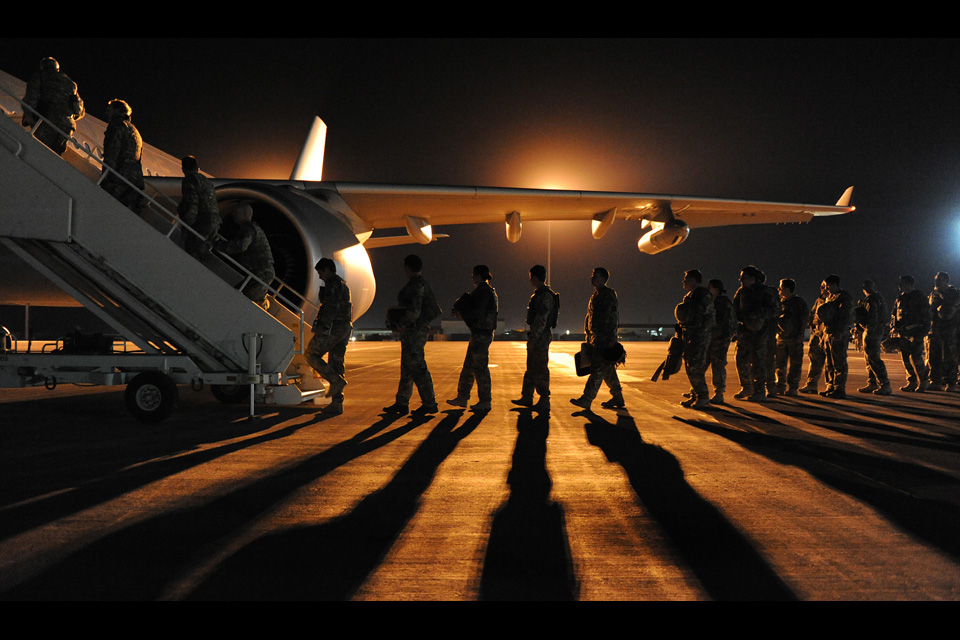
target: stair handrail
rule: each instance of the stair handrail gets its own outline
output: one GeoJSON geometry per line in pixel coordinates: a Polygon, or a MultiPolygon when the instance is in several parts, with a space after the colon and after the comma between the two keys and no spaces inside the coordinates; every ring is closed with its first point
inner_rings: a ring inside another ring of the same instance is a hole
{"type": "MultiPolygon", "coordinates": [[[[109,172],[147,200],[151,204],[155,205],[159,212],[167,216],[172,225],[171,230],[164,235],[173,242],[171,236],[178,226],[187,230],[203,241],[207,239],[183,221],[178,215],[171,212],[144,191],[131,182],[90,151],[86,149],[72,136],[67,134],[57,126],[48,121],[46,117],[1,85],[0,89],[36,117],[30,132],[33,137],[42,122],[46,122],[46,125],[69,141],[76,150],[85,154],[102,168],[102,174],[95,184],[99,186],[109,172]]],[[[305,316],[302,305],[295,304],[285,297],[269,283],[265,282],[226,253],[215,251],[220,258],[224,258],[246,277],[236,290],[241,291],[251,279],[266,287],[267,291],[282,302],[290,309],[294,307],[299,310],[299,318],[300,348],[294,352],[300,354],[305,353],[304,336],[305,316]]],[[[280,288],[286,288],[304,303],[318,310],[318,306],[281,280],[277,279],[280,283],[280,288]]],[[[162,193],[158,188],[153,188],[158,193],[162,193]]],[[[216,239],[224,239],[218,234],[216,239]]],[[[149,182],[145,177],[145,183],[149,182]]]]}

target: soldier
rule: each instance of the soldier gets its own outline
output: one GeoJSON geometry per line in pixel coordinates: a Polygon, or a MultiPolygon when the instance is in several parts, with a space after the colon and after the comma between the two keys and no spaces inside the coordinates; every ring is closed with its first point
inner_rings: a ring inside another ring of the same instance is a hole
{"type": "Polygon", "coordinates": [[[534,290],[528,305],[526,322],[529,328],[527,332],[527,347],[526,368],[522,384],[521,397],[511,402],[520,406],[531,407],[543,413],[549,412],[550,403],[549,378],[549,352],[553,329],[556,327],[559,309],[559,297],[546,283],[546,268],[541,265],[536,265],[529,270],[530,283],[534,290]],[[537,404],[533,404],[533,394],[535,390],[539,397],[537,404]]]}
{"type": "Polygon", "coordinates": [[[847,351],[854,318],[854,307],[851,295],[841,288],[839,276],[832,274],[823,279],[828,291],[828,298],[818,309],[818,314],[823,324],[823,342],[826,360],[828,388],[819,394],[824,397],[841,399],[846,397],[845,388],[848,372],[847,351]]]}
{"type": "Polygon", "coordinates": [[[726,291],[721,280],[714,279],[709,281],[708,288],[712,296],[715,313],[715,325],[711,332],[710,344],[708,348],[708,359],[710,364],[714,389],[714,395],[710,400],[711,404],[723,404],[726,381],[726,370],[729,346],[732,338],[736,333],[737,323],[732,301],[725,295],[726,291]]]}
{"type": "Polygon", "coordinates": [[[219,229],[221,222],[213,184],[199,172],[197,160],[192,156],[182,157],[182,168],[184,175],[181,185],[182,197],[178,207],[178,214],[181,220],[195,231],[199,236],[187,230],[184,231],[184,248],[193,257],[200,261],[209,248],[219,229]]]}
{"type": "Polygon", "coordinates": [[[776,376],[777,392],[782,395],[797,396],[802,372],[804,338],[805,330],[810,321],[810,310],[804,299],[795,294],[795,281],[791,279],[781,279],[778,290],[781,305],[776,334],[776,376]]]}
{"type": "Polygon", "coordinates": [[[497,325],[498,301],[496,293],[489,283],[492,277],[487,265],[477,265],[473,268],[472,277],[476,289],[467,296],[461,297],[454,309],[454,315],[463,319],[470,330],[470,338],[463,366],[459,377],[457,397],[446,402],[452,406],[463,407],[467,406],[474,383],[476,381],[479,401],[470,408],[476,412],[485,412],[491,409],[492,392],[488,361],[489,357],[489,349],[497,325]]]}
{"type": "MultiPolygon", "coordinates": [[[[27,85],[23,103],[40,114],[43,119],[34,136],[60,156],[65,152],[68,139],[76,131],[76,121],[82,118],[85,113],[83,102],[77,91],[77,86],[66,74],[59,71],[59,64],[52,56],[41,60],[40,70],[31,77],[27,85]],[[61,130],[67,137],[57,132],[54,127],[61,130]]],[[[32,127],[37,123],[36,115],[25,108],[22,120],[23,127],[32,127]]]]}
{"type": "Polygon", "coordinates": [[[765,385],[767,397],[772,398],[777,395],[776,371],[777,367],[776,361],[777,351],[777,332],[775,324],[781,313],[781,303],[778,289],[765,284],[766,278],[764,271],[758,271],[758,281],[766,287],[768,299],[773,301],[774,306],[769,329],[766,333],[767,341],[764,367],[766,376],[765,385]]]}
{"type": "Polygon", "coordinates": [[[710,341],[711,332],[716,324],[713,298],[707,288],[702,286],[702,276],[699,270],[688,270],[684,275],[682,286],[687,293],[681,302],[674,310],[683,344],[683,356],[685,368],[692,390],[691,398],[680,403],[682,406],[698,409],[710,408],[709,390],[705,378],[706,370],[708,366],[707,351],[710,341]]]}
{"type": "Polygon", "coordinates": [[[317,273],[324,283],[319,292],[319,300],[320,308],[313,325],[313,335],[307,348],[306,359],[310,366],[330,384],[326,395],[333,398],[332,402],[321,411],[325,414],[334,415],[343,414],[343,390],[346,385],[344,362],[345,352],[352,333],[352,307],[351,294],[348,286],[336,273],[336,264],[328,258],[321,258],[315,266],[317,273]],[[322,359],[325,354],[329,354],[327,363],[322,359]]]}
{"type": "Polygon", "coordinates": [[[141,162],[142,148],[142,139],[137,129],[131,121],[132,108],[123,100],[116,99],[108,103],[108,117],[109,123],[105,131],[103,147],[103,176],[100,183],[103,188],[125,206],[135,212],[140,209],[142,197],[138,191],[142,191],[145,187],[141,162]],[[117,173],[108,172],[107,167],[108,167],[117,173]]]}
{"type": "Polygon", "coordinates": [[[584,325],[587,342],[591,351],[591,369],[583,393],[579,398],[571,399],[571,403],[589,411],[592,402],[599,390],[602,382],[606,383],[613,397],[600,405],[605,408],[619,408],[625,406],[621,387],[616,370],[617,359],[612,355],[618,345],[617,341],[619,320],[618,301],[616,291],[605,285],[609,278],[609,273],[604,267],[597,267],[592,272],[591,283],[595,290],[588,303],[588,311],[584,325]]]}
{"type": "Polygon", "coordinates": [[[771,326],[774,315],[775,303],[769,289],[760,281],[759,270],[752,265],[746,267],[741,271],[740,280],[741,285],[734,297],[733,304],[738,318],[736,361],[741,387],[735,398],[761,402],[765,399],[764,390],[767,378],[766,372],[767,332],[773,330],[771,326]]]}
{"type": "Polygon", "coordinates": [[[939,391],[945,389],[952,392],[957,391],[957,334],[960,321],[960,292],[949,283],[949,275],[941,271],[935,276],[935,286],[929,297],[931,324],[927,342],[927,362],[930,379],[929,389],[939,391]]]}
{"type": "Polygon", "coordinates": [[[227,215],[228,224],[222,226],[225,239],[217,243],[217,250],[232,256],[234,260],[264,283],[253,280],[247,283],[243,290],[244,295],[265,308],[269,307],[266,297],[268,287],[275,277],[274,261],[270,245],[266,235],[259,225],[253,221],[253,208],[247,203],[241,203],[227,215]]]}
{"type": "Polygon", "coordinates": [[[914,287],[914,278],[908,275],[900,276],[898,284],[900,292],[896,300],[891,318],[891,336],[899,338],[899,349],[907,377],[907,384],[899,389],[908,392],[925,392],[929,386],[928,372],[924,360],[924,338],[930,329],[931,317],[929,304],[925,295],[914,287]]]}
{"type": "Polygon", "coordinates": [[[861,393],[873,393],[879,395],[890,395],[892,391],[886,368],[881,356],[881,345],[888,327],[888,314],[884,299],[876,290],[872,280],[864,280],[862,288],[865,298],[859,301],[856,311],[856,335],[863,350],[868,377],[868,384],[857,391],[861,393]]]}
{"type": "MultiPolygon", "coordinates": [[[[818,382],[826,361],[826,354],[823,341],[823,324],[820,320],[818,314],[819,307],[826,302],[828,291],[825,283],[821,282],[820,294],[811,309],[809,325],[810,331],[810,338],[808,348],[808,356],[810,363],[806,384],[798,392],[808,394],[818,394],[818,382]]],[[[831,387],[831,380],[826,378],[827,387],[831,387]]]]}
{"type": "Polygon", "coordinates": [[[438,412],[432,377],[425,361],[424,351],[429,334],[431,321],[442,313],[430,285],[422,275],[422,259],[412,253],[404,259],[403,265],[408,281],[398,294],[398,312],[391,328],[399,331],[401,344],[400,377],[394,405],[384,408],[384,412],[404,415],[409,412],[409,403],[415,384],[420,395],[421,405],[417,412],[425,414],[433,414],[438,412]]]}

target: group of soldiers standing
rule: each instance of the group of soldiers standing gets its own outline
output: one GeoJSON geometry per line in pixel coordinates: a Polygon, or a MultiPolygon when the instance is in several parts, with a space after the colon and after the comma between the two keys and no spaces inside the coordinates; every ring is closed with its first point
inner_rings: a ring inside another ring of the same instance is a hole
{"type": "Polygon", "coordinates": [[[732,341],[736,346],[735,361],[742,389],[733,397],[758,402],[781,395],[816,394],[821,374],[827,386],[819,395],[830,398],[845,398],[848,373],[847,353],[851,340],[864,355],[868,381],[858,392],[889,396],[893,390],[881,355],[882,349],[899,350],[908,379],[901,392],[957,391],[958,373],[957,345],[960,338],[960,292],[950,284],[947,272],[936,274],[933,292],[928,297],[915,288],[912,276],[902,276],[899,281],[900,292],[891,315],[871,279],[862,283],[863,298],[855,303],[836,274],[827,276],[821,283],[819,296],[810,307],[797,293],[793,279],[782,279],[777,290],[765,284],[764,273],[753,266],[746,266],[740,274],[740,286],[731,302],[724,294],[721,281],[713,280],[704,288],[699,270],[685,272],[683,287],[689,291],[675,311],[678,332],[682,338],[684,365],[692,387],[684,406],[701,408],[724,403],[727,351],[732,341]],[[807,352],[810,364],[804,386],[800,387],[806,329],[810,332],[807,352]],[[709,367],[713,373],[714,395],[710,397],[705,375],[709,367]]]}
{"type": "MultiPolygon", "coordinates": [[[[253,209],[248,203],[241,203],[222,217],[218,205],[213,184],[199,169],[196,159],[192,155],[181,159],[182,172],[181,197],[177,213],[180,220],[187,227],[182,234],[184,250],[200,262],[212,249],[228,255],[258,279],[248,281],[243,291],[247,297],[261,305],[266,305],[267,287],[275,277],[274,261],[267,236],[253,218],[253,209]]],[[[107,105],[108,120],[103,143],[103,167],[100,186],[133,212],[138,212],[144,205],[143,192],[145,185],[141,160],[143,148],[141,135],[131,119],[132,109],[125,100],[113,99],[107,105]]],[[[64,155],[69,137],[76,131],[76,122],[85,115],[84,103],[78,94],[77,84],[61,71],[55,58],[46,58],[40,62],[40,70],[29,79],[23,102],[43,118],[34,135],[58,155],[64,155]]],[[[33,111],[25,108],[22,122],[24,126],[32,127],[38,123],[33,111]]]]}

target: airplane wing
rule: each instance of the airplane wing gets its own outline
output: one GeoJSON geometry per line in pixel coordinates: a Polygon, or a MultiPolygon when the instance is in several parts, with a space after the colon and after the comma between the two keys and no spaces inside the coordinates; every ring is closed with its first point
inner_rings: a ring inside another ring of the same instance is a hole
{"type": "Polygon", "coordinates": [[[505,222],[507,216],[515,212],[525,221],[594,220],[614,210],[616,219],[654,221],[668,206],[674,216],[681,218],[691,228],[746,224],[792,223],[808,222],[815,217],[845,214],[855,209],[850,204],[851,186],[835,206],[718,199],[656,194],[478,187],[416,186],[336,182],[326,184],[334,187],[355,214],[373,229],[404,228],[407,218],[424,219],[435,225],[505,222]]]}

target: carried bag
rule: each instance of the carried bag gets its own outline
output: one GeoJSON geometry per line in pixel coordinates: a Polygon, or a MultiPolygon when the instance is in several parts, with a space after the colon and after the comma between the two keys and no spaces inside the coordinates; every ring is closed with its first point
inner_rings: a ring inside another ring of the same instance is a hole
{"type": "Polygon", "coordinates": [[[590,373],[592,366],[591,362],[592,356],[592,348],[587,342],[581,343],[581,349],[578,353],[574,354],[576,374],[580,377],[588,375],[590,373]]]}
{"type": "Polygon", "coordinates": [[[675,335],[670,341],[669,345],[667,358],[658,367],[651,380],[656,382],[662,374],[664,380],[668,380],[670,376],[679,372],[682,366],[683,344],[682,340],[679,335],[675,335]]]}

